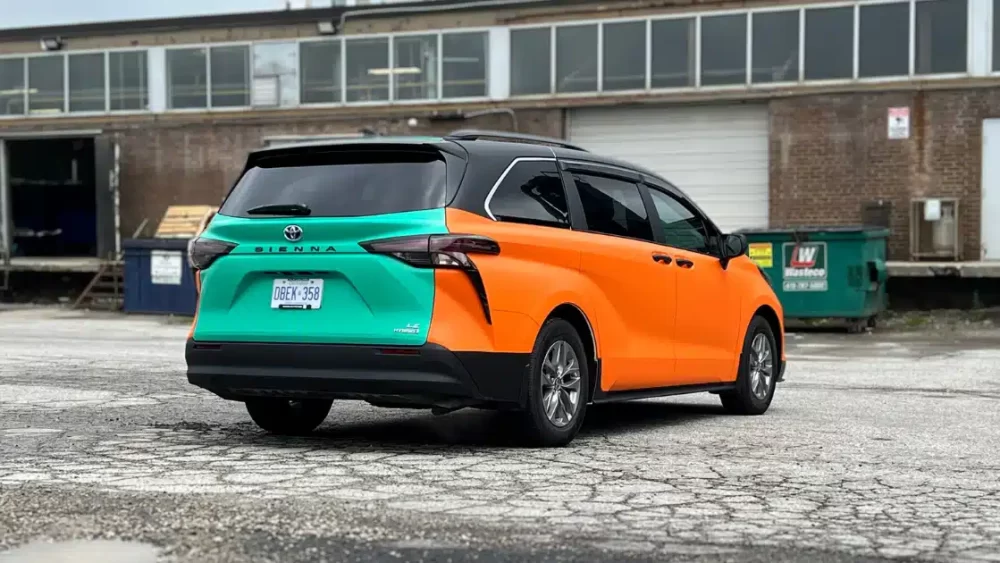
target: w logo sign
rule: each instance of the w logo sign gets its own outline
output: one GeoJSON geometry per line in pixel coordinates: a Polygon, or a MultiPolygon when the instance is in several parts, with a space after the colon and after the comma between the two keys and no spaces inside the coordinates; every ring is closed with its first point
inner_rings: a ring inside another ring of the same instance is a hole
{"type": "Polygon", "coordinates": [[[803,268],[810,268],[816,265],[816,259],[819,247],[812,245],[800,245],[795,247],[792,254],[792,258],[790,262],[790,267],[803,268]]]}

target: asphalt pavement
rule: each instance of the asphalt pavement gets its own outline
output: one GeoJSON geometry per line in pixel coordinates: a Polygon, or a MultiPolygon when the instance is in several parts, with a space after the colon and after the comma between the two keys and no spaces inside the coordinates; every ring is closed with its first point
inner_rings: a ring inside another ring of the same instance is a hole
{"type": "Polygon", "coordinates": [[[188,325],[160,318],[118,316],[50,309],[0,310],[0,563],[31,562],[416,561],[542,562],[653,561],[1000,561],[1000,330],[944,330],[878,334],[789,334],[789,368],[767,415],[752,417],[727,416],[711,394],[593,407],[579,437],[566,449],[517,448],[506,416],[474,410],[436,416],[424,411],[378,409],[364,403],[338,402],[315,437],[290,439],[267,436],[251,423],[241,403],[227,402],[186,383],[182,346],[188,325]]]}

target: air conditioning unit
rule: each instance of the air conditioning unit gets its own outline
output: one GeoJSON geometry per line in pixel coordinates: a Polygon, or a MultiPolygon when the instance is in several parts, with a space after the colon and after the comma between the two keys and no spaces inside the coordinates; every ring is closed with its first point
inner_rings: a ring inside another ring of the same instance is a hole
{"type": "Polygon", "coordinates": [[[959,214],[959,198],[916,198],[911,200],[910,209],[910,252],[911,260],[949,260],[958,261],[962,259],[962,243],[958,236],[959,214]]]}

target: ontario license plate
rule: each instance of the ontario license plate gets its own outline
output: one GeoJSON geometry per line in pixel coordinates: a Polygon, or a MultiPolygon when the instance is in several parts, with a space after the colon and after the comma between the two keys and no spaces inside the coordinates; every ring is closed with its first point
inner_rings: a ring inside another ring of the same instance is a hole
{"type": "Polygon", "coordinates": [[[271,309],[319,309],[322,303],[323,293],[323,279],[274,279],[271,299],[271,309]]]}

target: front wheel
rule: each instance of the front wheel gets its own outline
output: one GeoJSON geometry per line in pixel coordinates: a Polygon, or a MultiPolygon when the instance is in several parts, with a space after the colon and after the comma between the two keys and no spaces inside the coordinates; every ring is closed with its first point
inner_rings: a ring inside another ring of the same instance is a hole
{"type": "Polygon", "coordinates": [[[733,414],[758,415],[767,411],[774,395],[779,362],[775,337],[769,323],[762,316],[754,316],[747,330],[741,355],[738,375],[734,389],[720,394],[721,401],[725,409],[733,414]]]}
{"type": "Polygon", "coordinates": [[[526,437],[531,444],[542,446],[564,446],[572,441],[582,424],[586,409],[589,374],[587,358],[580,336],[570,323],[561,319],[553,319],[544,324],[537,337],[526,376],[527,390],[527,404],[522,416],[526,437]]]}
{"type": "Polygon", "coordinates": [[[312,432],[325,420],[332,406],[332,400],[313,399],[307,400],[295,400],[275,398],[254,398],[245,400],[246,408],[252,419],[258,426],[270,433],[282,435],[304,435],[312,432]]]}

